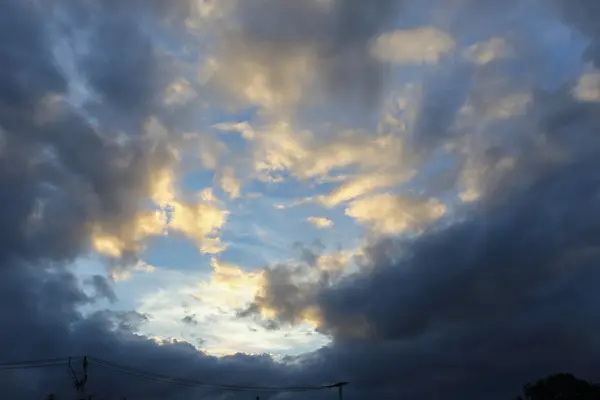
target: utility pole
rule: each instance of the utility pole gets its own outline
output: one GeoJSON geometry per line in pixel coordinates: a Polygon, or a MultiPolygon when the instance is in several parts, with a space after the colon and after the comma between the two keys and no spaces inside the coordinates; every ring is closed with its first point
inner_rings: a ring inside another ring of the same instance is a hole
{"type": "Polygon", "coordinates": [[[329,386],[329,388],[332,388],[337,387],[338,389],[338,400],[343,400],[343,387],[349,383],[347,382],[339,382],[329,386]]]}
{"type": "Polygon", "coordinates": [[[78,378],[76,374],[71,365],[71,359],[69,358],[68,368],[74,385],[74,387],[78,394],[78,400],[86,400],[91,400],[91,396],[87,399],[85,393],[85,386],[87,382],[88,378],[88,360],[86,355],[83,359],[83,372],[84,374],[82,379],[78,378]]]}

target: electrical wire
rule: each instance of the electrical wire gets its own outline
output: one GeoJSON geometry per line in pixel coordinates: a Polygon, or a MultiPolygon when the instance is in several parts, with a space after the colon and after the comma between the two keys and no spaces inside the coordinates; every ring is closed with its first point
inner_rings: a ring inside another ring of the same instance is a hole
{"type": "Polygon", "coordinates": [[[201,381],[179,378],[171,376],[154,373],[103,360],[93,357],[89,357],[90,362],[103,367],[127,374],[163,383],[169,383],[192,387],[199,387],[208,389],[224,391],[255,392],[303,392],[321,390],[327,389],[333,387],[333,385],[305,386],[272,387],[262,386],[237,385],[223,384],[212,384],[201,381]]]}
{"type": "Polygon", "coordinates": [[[246,392],[250,391],[257,392],[280,392],[287,391],[292,392],[315,390],[320,390],[324,388],[306,388],[290,387],[272,388],[245,386],[209,384],[202,382],[156,374],[129,368],[118,367],[114,365],[99,363],[94,360],[93,362],[98,365],[129,375],[144,378],[156,382],[174,384],[182,386],[191,387],[202,388],[210,390],[225,391],[246,392]]]}
{"type": "MultiPolygon", "coordinates": [[[[318,391],[335,387],[339,384],[320,385],[314,386],[260,386],[240,385],[209,383],[202,381],[176,377],[143,370],[90,356],[85,358],[92,364],[123,374],[149,380],[158,383],[177,385],[187,387],[202,388],[207,390],[235,392],[299,392],[318,391]]],[[[0,362],[0,370],[8,370],[27,369],[51,367],[64,366],[70,366],[70,362],[76,360],[83,358],[81,357],[63,357],[59,358],[6,362],[0,362]]],[[[74,377],[74,372],[70,370],[73,379],[74,377]]]]}
{"type": "Polygon", "coordinates": [[[39,368],[59,366],[63,366],[67,365],[69,358],[67,357],[61,357],[63,358],[44,359],[23,361],[7,362],[0,362],[0,370],[9,370],[26,369],[39,368]]]}

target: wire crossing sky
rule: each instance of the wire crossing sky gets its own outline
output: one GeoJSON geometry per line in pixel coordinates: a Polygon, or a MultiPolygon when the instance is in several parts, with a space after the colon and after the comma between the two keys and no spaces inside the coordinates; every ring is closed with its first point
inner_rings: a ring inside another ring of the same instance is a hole
{"type": "MultiPolygon", "coordinates": [[[[87,363],[114,371],[118,373],[149,380],[157,383],[161,383],[179,385],[190,387],[197,387],[210,390],[233,392],[251,392],[256,393],[267,392],[299,392],[318,391],[337,387],[338,383],[324,385],[310,386],[280,386],[282,387],[270,386],[235,385],[212,383],[160,374],[155,373],[108,361],[93,357],[85,357],[85,364],[87,370],[87,363]]],[[[22,361],[14,362],[0,362],[0,370],[21,370],[21,369],[76,366],[84,360],[84,357],[65,357],[61,358],[22,361]]]]}

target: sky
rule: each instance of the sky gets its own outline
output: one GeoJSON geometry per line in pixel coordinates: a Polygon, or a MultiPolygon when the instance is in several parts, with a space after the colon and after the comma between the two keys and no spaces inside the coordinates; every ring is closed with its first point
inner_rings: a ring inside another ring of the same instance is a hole
{"type": "MultiPolygon", "coordinates": [[[[349,382],[346,399],[504,399],[516,396],[523,384],[555,372],[569,372],[585,379],[600,380],[600,296],[600,174],[595,162],[600,156],[600,8],[591,0],[217,0],[41,1],[1,0],[0,5],[0,281],[0,362],[87,355],[150,371],[220,384],[283,387],[349,382]]],[[[243,399],[256,394],[160,384],[128,377],[98,368],[90,372],[89,392],[100,398],[161,399],[243,399]]],[[[67,371],[40,369],[0,371],[0,390],[17,399],[72,394],[67,371]]],[[[275,392],[260,395],[274,400],[306,398],[306,393],[275,392]]],[[[317,400],[336,396],[327,390],[309,395],[317,400]]]]}

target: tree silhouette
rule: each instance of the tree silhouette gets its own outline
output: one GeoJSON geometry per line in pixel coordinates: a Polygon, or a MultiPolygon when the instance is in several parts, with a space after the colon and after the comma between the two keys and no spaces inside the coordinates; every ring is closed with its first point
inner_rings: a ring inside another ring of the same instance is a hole
{"type": "Polygon", "coordinates": [[[523,396],[519,396],[514,400],[596,400],[600,399],[600,386],[577,378],[570,374],[562,373],[552,375],[533,383],[526,384],[523,389],[523,396]]]}

